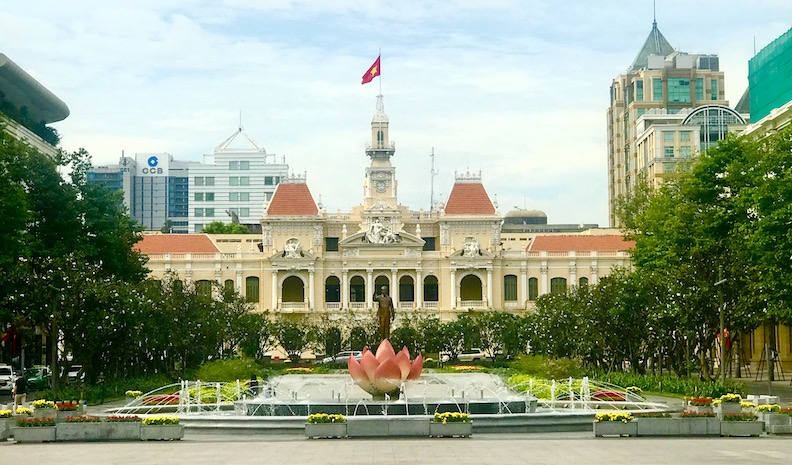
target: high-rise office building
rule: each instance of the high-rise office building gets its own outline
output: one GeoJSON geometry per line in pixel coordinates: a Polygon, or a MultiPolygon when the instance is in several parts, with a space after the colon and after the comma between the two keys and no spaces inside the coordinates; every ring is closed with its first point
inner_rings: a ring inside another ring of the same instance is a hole
{"type": "Polygon", "coordinates": [[[279,164],[275,155],[268,153],[240,128],[216,148],[212,154],[205,155],[203,163],[190,166],[189,179],[190,203],[188,220],[190,232],[200,232],[206,224],[216,221],[227,222],[231,221],[258,227],[265,210],[265,204],[270,201],[277,185],[288,176],[288,167],[283,157],[279,164]]]}
{"type": "Polygon", "coordinates": [[[122,156],[117,165],[108,165],[92,168],[88,174],[88,182],[103,184],[111,189],[123,192],[124,202],[132,218],[140,223],[147,230],[161,230],[173,233],[187,233],[189,202],[188,179],[190,166],[198,166],[198,162],[176,161],[169,153],[139,153],[134,158],[122,156]]]}
{"type": "Polygon", "coordinates": [[[677,161],[694,156],[703,148],[701,144],[705,135],[708,143],[716,142],[724,125],[732,130],[732,126],[744,126],[745,120],[727,107],[724,85],[724,73],[719,70],[719,56],[706,54],[692,54],[676,51],[660,32],[655,20],[649,35],[632,64],[612,81],[610,93],[610,105],[607,114],[609,223],[618,226],[614,205],[618,198],[629,193],[639,179],[646,178],[650,183],[657,184],[663,176],[673,172],[677,161]],[[698,114],[686,119],[697,107],[710,106],[714,116],[723,116],[727,120],[715,128],[704,127],[702,136],[703,114],[698,114]],[[638,140],[646,140],[647,132],[656,132],[658,124],[672,123],[679,127],[658,133],[641,147],[644,152],[638,153],[638,140]]]}

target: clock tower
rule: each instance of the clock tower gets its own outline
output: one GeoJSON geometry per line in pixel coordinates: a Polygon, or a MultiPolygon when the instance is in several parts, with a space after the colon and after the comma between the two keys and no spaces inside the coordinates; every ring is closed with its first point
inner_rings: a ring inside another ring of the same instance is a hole
{"type": "Polygon", "coordinates": [[[371,160],[370,165],[366,168],[364,184],[364,210],[375,208],[381,210],[396,210],[397,204],[397,187],[395,175],[395,168],[391,165],[390,158],[395,152],[395,143],[389,140],[388,133],[389,120],[384,111],[383,96],[377,95],[377,110],[372,119],[371,126],[371,141],[366,148],[366,154],[371,160]]]}

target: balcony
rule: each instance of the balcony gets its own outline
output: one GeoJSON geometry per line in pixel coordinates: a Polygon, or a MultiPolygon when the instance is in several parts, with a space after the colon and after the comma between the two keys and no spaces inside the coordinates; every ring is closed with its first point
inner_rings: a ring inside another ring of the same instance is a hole
{"type": "Polygon", "coordinates": [[[415,308],[415,303],[413,302],[408,301],[406,302],[400,302],[398,303],[398,307],[401,309],[411,309],[415,308]]]}
{"type": "Polygon", "coordinates": [[[463,309],[482,309],[487,308],[485,300],[458,300],[458,308],[463,309]]]}
{"type": "Polygon", "coordinates": [[[282,313],[303,313],[308,312],[309,308],[307,302],[279,302],[279,311],[282,313]]]}
{"type": "Polygon", "coordinates": [[[423,302],[423,308],[428,309],[437,309],[438,307],[438,302],[436,301],[427,301],[423,302]]]}

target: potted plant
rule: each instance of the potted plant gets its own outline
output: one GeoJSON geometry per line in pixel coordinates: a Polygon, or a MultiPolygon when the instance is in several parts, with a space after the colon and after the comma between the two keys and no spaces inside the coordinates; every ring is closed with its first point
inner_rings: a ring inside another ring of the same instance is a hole
{"type": "Polygon", "coordinates": [[[778,413],[784,417],[786,417],[785,423],[770,425],[767,429],[767,431],[773,434],[792,434],[792,407],[781,407],[778,413]]]}
{"type": "Polygon", "coordinates": [[[143,418],[140,430],[140,436],[141,440],[180,440],[184,434],[184,429],[180,422],[178,417],[166,415],[154,415],[143,418]]]}
{"type": "Polygon", "coordinates": [[[39,399],[34,401],[33,401],[31,405],[33,409],[32,416],[36,418],[57,418],[57,409],[55,403],[51,401],[43,399],[39,399]]]}
{"type": "Polygon", "coordinates": [[[16,420],[16,426],[13,432],[14,438],[16,442],[52,442],[56,440],[56,434],[55,421],[54,417],[18,417],[16,420]]]}
{"type": "Polygon", "coordinates": [[[94,415],[77,415],[64,417],[62,421],[58,422],[56,430],[56,439],[59,441],[95,441],[103,439],[101,418],[94,415]]]}
{"type": "Polygon", "coordinates": [[[11,420],[12,421],[11,415],[12,411],[4,409],[0,411],[0,441],[6,440],[11,434],[12,428],[11,420]]]}
{"type": "Polygon", "coordinates": [[[612,436],[637,436],[637,424],[630,412],[606,412],[596,414],[593,426],[595,437],[612,436]]]}
{"type": "Polygon", "coordinates": [[[78,412],[79,408],[79,404],[75,401],[68,402],[64,401],[65,402],[56,402],[55,405],[57,409],[57,415],[56,419],[60,422],[65,421],[67,417],[79,416],[78,412]]]}
{"type": "Polygon", "coordinates": [[[776,404],[764,404],[756,407],[758,421],[765,423],[765,428],[769,431],[769,426],[780,425],[785,425],[789,424],[789,416],[782,413],[780,405],[776,404]]]}
{"type": "Polygon", "coordinates": [[[728,393],[721,396],[720,398],[713,402],[717,407],[717,412],[722,421],[725,414],[734,414],[741,413],[742,409],[741,405],[742,399],[740,394],[728,393]]]}
{"type": "Polygon", "coordinates": [[[752,413],[744,413],[740,412],[735,414],[726,414],[721,417],[721,436],[760,436],[764,429],[764,423],[757,420],[757,416],[752,413]]]}
{"type": "Polygon", "coordinates": [[[308,416],[305,425],[305,436],[308,438],[343,438],[347,437],[347,425],[345,415],[335,414],[316,413],[308,416]]]}
{"type": "Polygon", "coordinates": [[[430,437],[470,437],[472,434],[472,426],[473,422],[468,413],[458,412],[446,412],[442,413],[436,412],[435,413],[430,424],[430,437]]]}
{"type": "Polygon", "coordinates": [[[720,421],[716,414],[712,411],[691,411],[682,412],[680,415],[680,435],[715,436],[720,436],[720,421]]]}
{"type": "Polygon", "coordinates": [[[713,399],[710,397],[693,397],[688,401],[689,407],[688,411],[697,412],[713,412],[713,399]]]}

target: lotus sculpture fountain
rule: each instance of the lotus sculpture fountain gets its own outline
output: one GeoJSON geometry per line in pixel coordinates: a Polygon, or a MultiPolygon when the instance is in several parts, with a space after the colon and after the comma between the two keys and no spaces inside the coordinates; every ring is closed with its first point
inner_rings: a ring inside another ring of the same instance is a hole
{"type": "Polygon", "coordinates": [[[365,348],[359,363],[351,354],[348,361],[348,367],[351,377],[358,386],[376,398],[382,398],[386,395],[392,395],[398,392],[404,381],[417,379],[421,374],[423,367],[423,359],[421,355],[416,356],[415,360],[411,361],[409,352],[406,346],[396,354],[389,340],[385,339],[380,344],[375,354],[365,348]]]}

